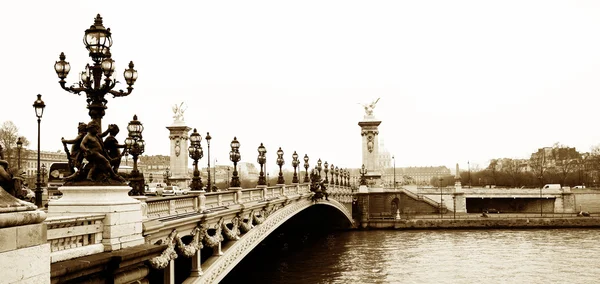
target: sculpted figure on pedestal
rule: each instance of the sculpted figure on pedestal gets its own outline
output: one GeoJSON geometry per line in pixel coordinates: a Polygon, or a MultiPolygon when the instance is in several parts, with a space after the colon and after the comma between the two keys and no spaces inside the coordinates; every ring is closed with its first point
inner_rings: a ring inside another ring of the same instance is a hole
{"type": "Polygon", "coordinates": [[[360,104],[364,107],[366,116],[371,116],[373,115],[373,111],[376,105],[380,98],[376,98],[378,99],[374,101],[369,104],[360,104]]]}

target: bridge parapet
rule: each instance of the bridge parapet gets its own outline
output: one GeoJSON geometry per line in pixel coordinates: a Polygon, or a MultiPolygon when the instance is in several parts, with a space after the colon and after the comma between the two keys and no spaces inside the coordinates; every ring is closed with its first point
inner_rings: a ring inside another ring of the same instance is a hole
{"type": "Polygon", "coordinates": [[[104,245],[102,244],[103,222],[105,215],[101,215],[89,215],[67,216],[60,216],[48,218],[45,222],[47,229],[47,240],[50,245],[51,251],[51,263],[104,252],[104,245]]]}

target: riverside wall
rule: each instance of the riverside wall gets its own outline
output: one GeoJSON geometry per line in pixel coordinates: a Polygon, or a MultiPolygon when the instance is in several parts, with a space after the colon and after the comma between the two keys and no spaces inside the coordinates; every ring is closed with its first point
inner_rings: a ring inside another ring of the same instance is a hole
{"type": "Polygon", "coordinates": [[[537,217],[509,218],[503,218],[499,217],[491,218],[486,218],[482,217],[478,219],[471,218],[467,219],[451,219],[447,217],[449,219],[411,219],[389,220],[369,220],[367,225],[362,227],[365,229],[399,229],[403,230],[420,229],[492,229],[496,228],[500,229],[523,228],[600,228],[600,217],[555,217],[551,218],[537,217]]]}

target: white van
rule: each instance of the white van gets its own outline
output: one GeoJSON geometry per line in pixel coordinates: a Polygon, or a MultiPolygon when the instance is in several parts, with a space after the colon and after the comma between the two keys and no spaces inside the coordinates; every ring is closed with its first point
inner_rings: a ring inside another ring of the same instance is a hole
{"type": "Polygon", "coordinates": [[[559,184],[548,184],[544,185],[543,189],[561,189],[561,185],[559,184]]]}

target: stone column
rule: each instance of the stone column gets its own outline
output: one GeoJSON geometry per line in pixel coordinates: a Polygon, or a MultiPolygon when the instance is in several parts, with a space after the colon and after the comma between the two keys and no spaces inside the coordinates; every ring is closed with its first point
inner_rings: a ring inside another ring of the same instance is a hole
{"type": "Polygon", "coordinates": [[[191,272],[190,276],[194,277],[195,276],[199,276],[203,275],[203,273],[201,265],[201,251],[199,248],[196,252],[196,253],[192,258],[191,272]]]}
{"type": "Polygon", "coordinates": [[[173,259],[171,260],[170,260],[168,265],[164,268],[163,283],[166,284],[174,284],[175,282],[175,260],[173,259]]]}
{"type": "Polygon", "coordinates": [[[50,246],[47,241],[46,232],[46,226],[43,222],[46,218],[46,212],[37,209],[35,205],[15,198],[0,187],[0,263],[2,266],[2,274],[0,282],[5,283],[50,283],[50,246]]]}
{"type": "Polygon", "coordinates": [[[378,133],[379,135],[378,127],[381,123],[381,121],[375,119],[375,117],[371,115],[365,115],[364,120],[357,123],[361,127],[362,145],[362,164],[364,164],[367,170],[367,174],[365,176],[367,180],[367,184],[371,187],[378,188],[382,187],[381,174],[381,170],[379,163],[379,148],[378,133]]]}
{"type": "Polygon", "coordinates": [[[183,121],[176,121],[170,126],[166,127],[170,132],[169,138],[171,142],[170,145],[170,169],[171,177],[168,178],[172,185],[177,185],[183,188],[188,187],[188,181],[190,180],[188,172],[188,143],[189,137],[188,133],[191,129],[190,127],[186,126],[183,121]]]}

